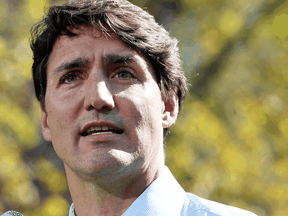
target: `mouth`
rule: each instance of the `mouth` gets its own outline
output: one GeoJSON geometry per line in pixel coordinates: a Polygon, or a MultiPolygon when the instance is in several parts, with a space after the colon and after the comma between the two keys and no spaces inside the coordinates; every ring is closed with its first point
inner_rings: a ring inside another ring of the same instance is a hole
{"type": "Polygon", "coordinates": [[[98,135],[103,134],[121,134],[125,131],[117,129],[107,126],[92,126],[90,127],[86,130],[81,133],[81,136],[98,135]]]}

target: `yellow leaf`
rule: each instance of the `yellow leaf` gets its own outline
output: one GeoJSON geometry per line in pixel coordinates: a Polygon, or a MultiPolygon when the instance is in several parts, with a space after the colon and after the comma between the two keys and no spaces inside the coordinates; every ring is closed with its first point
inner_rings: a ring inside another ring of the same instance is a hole
{"type": "Polygon", "coordinates": [[[272,216],[283,216],[288,215],[288,207],[285,207],[281,208],[276,209],[278,210],[272,211],[274,212],[270,215],[272,216]]]}
{"type": "Polygon", "coordinates": [[[1,55],[4,53],[2,52],[6,52],[7,47],[6,42],[3,37],[0,36],[0,55],[1,55]]]}
{"type": "Polygon", "coordinates": [[[38,161],[37,160],[35,173],[37,178],[40,181],[45,184],[49,191],[53,192],[54,193],[64,192],[68,189],[67,182],[65,175],[55,167],[53,163],[47,160],[43,159],[42,159],[38,161]]]}
{"type": "Polygon", "coordinates": [[[27,5],[26,9],[29,13],[30,15],[33,19],[33,20],[37,21],[41,19],[43,17],[44,13],[44,8],[46,4],[46,1],[44,0],[27,0],[27,5]]]}
{"type": "Polygon", "coordinates": [[[285,179],[287,179],[288,177],[288,168],[287,163],[288,165],[288,159],[286,158],[279,160],[275,165],[274,163],[273,168],[276,174],[281,177],[285,179]]]}
{"type": "Polygon", "coordinates": [[[32,69],[31,71],[33,60],[32,62],[32,57],[33,55],[31,50],[30,47],[28,39],[26,38],[17,45],[14,52],[15,59],[17,59],[18,68],[20,68],[16,71],[18,72],[18,76],[22,76],[28,81],[30,81],[32,78],[32,69]]]}
{"type": "MultiPolygon", "coordinates": [[[[1,20],[6,20],[8,16],[7,17],[8,13],[7,15],[9,8],[8,10],[8,6],[6,2],[4,0],[4,2],[2,1],[0,5],[0,20],[3,21],[1,20]]],[[[0,28],[1,30],[1,25],[0,28]]]]}
{"type": "Polygon", "coordinates": [[[58,195],[54,195],[52,196],[47,198],[44,202],[44,203],[39,212],[39,215],[44,216],[67,216],[69,211],[69,205],[67,201],[62,197],[58,195]]]}
{"type": "MultiPolygon", "coordinates": [[[[269,202],[281,201],[283,203],[288,201],[287,190],[288,192],[288,184],[276,183],[275,183],[271,185],[270,186],[265,192],[266,198],[269,202]]],[[[279,203],[280,205],[280,202],[279,203]]]]}
{"type": "Polygon", "coordinates": [[[241,175],[245,173],[247,166],[247,160],[244,154],[240,150],[235,147],[231,146],[227,146],[223,151],[221,154],[221,160],[223,165],[226,169],[229,174],[230,172],[232,176],[231,177],[232,180],[235,179],[236,175],[241,175]]]}
{"type": "Polygon", "coordinates": [[[17,186],[15,191],[15,195],[21,204],[22,205],[28,207],[34,207],[38,204],[39,204],[40,197],[39,193],[37,189],[32,183],[32,182],[27,180],[27,181],[22,182],[17,186]]]}
{"type": "Polygon", "coordinates": [[[36,141],[38,140],[39,136],[36,129],[36,125],[31,121],[26,113],[22,111],[19,107],[14,104],[7,98],[3,98],[1,102],[0,103],[0,110],[4,112],[1,115],[0,122],[8,127],[13,130],[18,137],[23,148],[29,149],[33,147],[37,144],[36,141]]]}
{"type": "Polygon", "coordinates": [[[276,16],[273,20],[271,27],[271,34],[272,34],[282,40],[282,39],[286,39],[286,37],[288,41],[288,29],[283,26],[285,26],[287,25],[288,19],[288,14],[285,13],[285,14],[276,15],[276,16]]]}
{"type": "Polygon", "coordinates": [[[236,35],[242,27],[244,22],[243,19],[243,17],[238,13],[231,9],[228,9],[220,16],[218,24],[220,30],[222,34],[226,35],[229,37],[236,35]]]}
{"type": "Polygon", "coordinates": [[[217,184],[218,181],[219,183],[219,171],[215,170],[215,167],[212,165],[214,164],[208,164],[200,170],[198,172],[197,178],[195,183],[194,184],[192,189],[192,193],[198,194],[197,195],[205,198],[209,198],[211,194],[215,188],[217,184]]]}
{"type": "Polygon", "coordinates": [[[221,35],[218,30],[214,28],[210,28],[210,29],[206,31],[199,42],[200,43],[202,43],[202,45],[204,48],[206,52],[208,52],[209,55],[213,55],[219,53],[221,49],[224,41],[224,39],[221,35]]]}

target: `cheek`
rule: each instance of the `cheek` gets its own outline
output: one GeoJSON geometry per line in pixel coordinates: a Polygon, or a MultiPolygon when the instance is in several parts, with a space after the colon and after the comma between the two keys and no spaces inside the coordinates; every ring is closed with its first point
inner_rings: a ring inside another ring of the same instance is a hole
{"type": "Polygon", "coordinates": [[[62,110],[57,109],[56,105],[55,107],[51,107],[49,108],[54,110],[50,114],[49,121],[50,127],[52,144],[55,151],[59,158],[60,158],[64,161],[67,156],[65,155],[70,155],[71,153],[72,146],[74,146],[77,141],[76,137],[76,133],[74,132],[73,123],[71,120],[71,116],[69,116],[67,112],[62,112],[62,110]]]}
{"type": "Polygon", "coordinates": [[[135,128],[139,127],[140,125],[143,121],[144,114],[145,109],[144,102],[141,98],[141,96],[136,96],[135,94],[131,93],[132,94],[119,95],[121,96],[117,97],[118,103],[117,102],[115,103],[119,105],[118,108],[119,110],[124,117],[125,118],[126,126],[126,128],[128,124],[130,128],[131,127],[133,126],[135,128]]]}
{"type": "Polygon", "coordinates": [[[61,113],[57,113],[57,110],[54,109],[54,111],[50,113],[50,115],[48,119],[49,121],[49,126],[50,126],[52,142],[55,143],[56,143],[60,140],[65,137],[65,130],[67,130],[67,125],[69,125],[67,120],[63,114],[61,113]]]}
{"type": "MultiPolygon", "coordinates": [[[[74,103],[66,103],[66,101],[56,97],[55,98],[51,97],[46,102],[46,107],[48,114],[48,119],[51,132],[51,135],[53,142],[57,142],[59,140],[64,139],[65,135],[67,132],[72,130],[72,128],[71,128],[75,123],[74,121],[76,116],[71,105],[74,103]]],[[[67,136],[66,134],[66,138],[67,140],[67,136]]]]}
{"type": "Polygon", "coordinates": [[[48,103],[47,99],[52,106],[60,111],[63,111],[71,109],[71,107],[76,106],[82,100],[83,90],[80,85],[76,87],[72,88],[68,86],[70,85],[64,86],[58,86],[57,88],[58,82],[53,80],[52,79],[51,77],[50,83],[47,83],[47,89],[45,99],[48,103]]]}
{"type": "Polygon", "coordinates": [[[129,119],[129,123],[132,127],[131,123],[140,133],[144,131],[142,130],[149,131],[153,134],[154,132],[157,133],[156,129],[161,127],[162,102],[160,90],[158,90],[158,85],[156,89],[154,88],[145,88],[145,90],[142,89],[141,92],[139,89],[127,92],[124,94],[120,94],[118,100],[122,105],[122,109],[121,112],[125,115],[125,119],[129,119]]]}

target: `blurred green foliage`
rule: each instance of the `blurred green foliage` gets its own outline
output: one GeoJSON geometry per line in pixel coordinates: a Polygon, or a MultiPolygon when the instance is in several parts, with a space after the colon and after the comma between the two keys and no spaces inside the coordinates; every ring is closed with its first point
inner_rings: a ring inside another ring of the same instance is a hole
{"type": "MultiPolygon", "coordinates": [[[[205,198],[246,209],[263,216],[288,215],[288,78],[287,74],[288,28],[288,3],[284,0],[217,0],[213,1],[203,0],[168,0],[164,2],[159,0],[133,0],[135,4],[145,8],[178,40],[183,61],[183,66],[190,83],[190,91],[176,125],[172,127],[166,146],[166,163],[185,190],[205,198]]],[[[32,55],[29,45],[29,28],[42,17],[46,7],[59,1],[31,0],[0,0],[0,214],[9,209],[15,209],[27,215],[60,216],[67,215],[71,200],[63,168],[48,149],[49,144],[41,139],[40,116],[40,107],[34,95],[31,71],[32,55]]]]}

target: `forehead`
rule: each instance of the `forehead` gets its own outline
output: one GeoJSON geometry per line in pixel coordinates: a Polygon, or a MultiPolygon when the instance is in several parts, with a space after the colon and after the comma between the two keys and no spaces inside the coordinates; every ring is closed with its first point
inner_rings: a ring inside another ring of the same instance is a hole
{"type": "Polygon", "coordinates": [[[113,33],[108,34],[94,28],[88,27],[81,27],[80,29],[76,29],[70,30],[77,35],[62,35],[58,36],[53,46],[52,52],[49,59],[53,59],[54,56],[60,53],[62,54],[62,58],[71,54],[71,50],[74,50],[73,53],[74,54],[81,51],[82,54],[85,54],[85,50],[87,51],[86,53],[91,52],[93,47],[94,51],[99,51],[104,48],[110,48],[109,52],[118,51],[122,51],[129,50],[133,52],[136,51],[130,47],[123,42],[117,34],[113,33]]]}
{"type": "Polygon", "coordinates": [[[57,64],[61,64],[61,62],[64,62],[76,57],[84,57],[94,62],[94,61],[103,59],[103,57],[113,54],[122,55],[129,55],[136,59],[146,63],[151,70],[152,68],[150,62],[146,59],[145,55],[141,53],[141,51],[135,49],[126,44],[117,34],[113,33],[108,34],[94,28],[90,27],[82,27],[78,29],[71,29],[71,31],[77,35],[73,36],[67,35],[62,35],[57,38],[55,42],[49,59],[48,64],[47,72],[57,64]]]}

